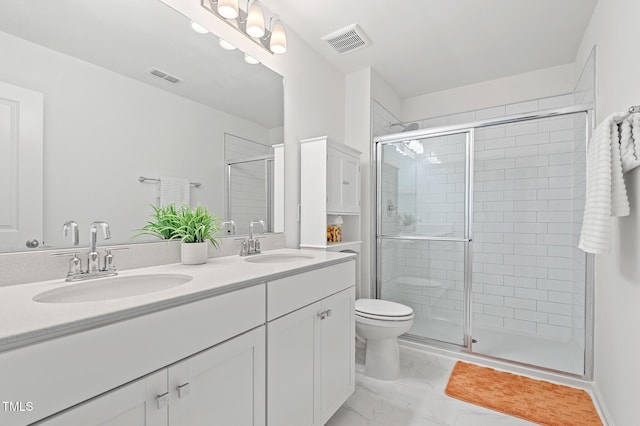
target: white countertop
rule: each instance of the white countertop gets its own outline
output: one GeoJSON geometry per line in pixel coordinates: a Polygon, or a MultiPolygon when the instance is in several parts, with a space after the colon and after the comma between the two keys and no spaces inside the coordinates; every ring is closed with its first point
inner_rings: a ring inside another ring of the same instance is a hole
{"type": "Polygon", "coordinates": [[[267,251],[263,254],[290,253],[310,255],[314,258],[303,258],[285,263],[254,263],[246,262],[247,257],[232,256],[209,259],[206,264],[193,266],[174,264],[135,269],[119,272],[118,276],[130,276],[146,274],[185,274],[193,277],[192,281],[180,286],[146,294],[109,300],[73,303],[43,303],[32,301],[33,297],[45,291],[79,283],[66,283],[63,277],[56,280],[0,287],[0,352],[52,338],[85,330],[172,307],[309,270],[350,260],[354,254],[329,252],[313,250],[279,249],[267,251]]]}

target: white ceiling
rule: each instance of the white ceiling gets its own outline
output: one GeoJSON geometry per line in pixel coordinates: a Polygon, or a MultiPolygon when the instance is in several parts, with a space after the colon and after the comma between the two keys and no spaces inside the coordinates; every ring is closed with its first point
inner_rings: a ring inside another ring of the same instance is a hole
{"type": "Polygon", "coordinates": [[[336,0],[311,1],[289,0],[261,0],[269,9],[278,13],[286,25],[293,30],[337,68],[346,73],[370,66],[393,88],[400,97],[404,98],[573,62],[579,43],[593,11],[597,0],[336,0]],[[372,46],[342,56],[320,39],[324,35],[356,22],[372,40],[372,46]]]}
{"type": "Polygon", "coordinates": [[[283,127],[283,86],[281,76],[261,65],[250,65],[245,62],[241,51],[225,51],[217,45],[218,39],[211,34],[200,35],[191,30],[189,20],[158,0],[117,0],[97,1],[60,0],[52,1],[24,0],[1,0],[0,5],[0,30],[100,66],[201,103],[270,128],[283,127]],[[150,68],[158,68],[184,80],[176,85],[149,75],[150,68]]]}

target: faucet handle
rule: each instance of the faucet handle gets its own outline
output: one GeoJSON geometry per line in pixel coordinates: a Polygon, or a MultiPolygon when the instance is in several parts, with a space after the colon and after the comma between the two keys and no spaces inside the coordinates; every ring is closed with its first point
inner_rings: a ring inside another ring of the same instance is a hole
{"type": "Polygon", "coordinates": [[[254,249],[255,253],[261,253],[261,244],[259,240],[260,237],[255,237],[254,240],[254,249]]]}
{"type": "Polygon", "coordinates": [[[65,253],[59,252],[61,253],[54,253],[50,255],[53,257],[73,257],[69,260],[67,277],[72,277],[83,274],[82,267],[82,261],[78,256],[78,252],[69,252],[65,253]]]}
{"type": "Polygon", "coordinates": [[[105,255],[104,258],[104,266],[103,270],[106,271],[115,271],[116,269],[114,261],[114,257],[112,253],[111,254],[112,249],[106,249],[105,255]]]}
{"type": "Polygon", "coordinates": [[[244,238],[238,238],[234,239],[237,241],[241,241],[240,250],[239,256],[245,256],[249,254],[249,244],[248,239],[244,238]]]}

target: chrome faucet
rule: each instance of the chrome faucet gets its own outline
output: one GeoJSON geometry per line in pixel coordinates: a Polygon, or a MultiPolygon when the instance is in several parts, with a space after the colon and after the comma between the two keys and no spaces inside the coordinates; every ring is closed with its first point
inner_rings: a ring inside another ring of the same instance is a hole
{"type": "Polygon", "coordinates": [[[88,274],[100,272],[100,263],[99,254],[97,251],[97,237],[98,227],[101,227],[103,232],[103,236],[105,240],[111,238],[111,235],[109,226],[106,222],[100,221],[94,221],[90,226],[90,244],[88,256],[88,261],[87,272],[88,274]]]}
{"type": "Polygon", "coordinates": [[[230,225],[231,236],[232,235],[236,235],[236,225],[235,221],[230,219],[231,220],[224,221],[221,223],[221,227],[225,227],[226,225],[230,225]]]}
{"type": "Polygon", "coordinates": [[[65,237],[69,236],[69,233],[71,233],[72,242],[75,247],[79,244],[79,229],[78,224],[74,221],[68,221],[63,224],[63,234],[65,237]]]}
{"type": "Polygon", "coordinates": [[[265,226],[264,221],[260,220],[255,220],[250,222],[249,229],[249,237],[246,239],[242,239],[241,247],[239,255],[242,256],[257,254],[261,253],[261,247],[260,242],[258,238],[254,238],[254,225],[257,224],[261,225],[264,233],[265,226]]]}
{"type": "MultiPolygon", "coordinates": [[[[90,224],[89,251],[87,257],[87,269],[83,271],[81,259],[78,256],[78,252],[68,253],[55,253],[51,256],[72,256],[69,265],[66,281],[77,281],[91,279],[101,277],[117,275],[113,256],[111,252],[117,250],[125,250],[128,248],[117,248],[107,249],[104,258],[104,265],[100,267],[100,256],[97,250],[97,242],[98,228],[102,229],[104,240],[112,238],[109,226],[106,222],[101,221],[97,221],[90,224]]],[[[68,237],[71,232],[72,241],[74,245],[78,245],[79,241],[77,222],[70,221],[63,224],[63,234],[68,237]]]]}

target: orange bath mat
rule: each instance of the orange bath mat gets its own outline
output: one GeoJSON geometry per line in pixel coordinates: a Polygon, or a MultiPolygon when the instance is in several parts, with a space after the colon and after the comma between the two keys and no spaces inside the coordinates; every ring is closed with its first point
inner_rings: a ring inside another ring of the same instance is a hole
{"type": "Polygon", "coordinates": [[[589,395],[583,390],[526,377],[458,361],[454,367],[445,391],[447,395],[464,401],[543,425],[554,426],[580,426],[603,425],[589,395]]]}

